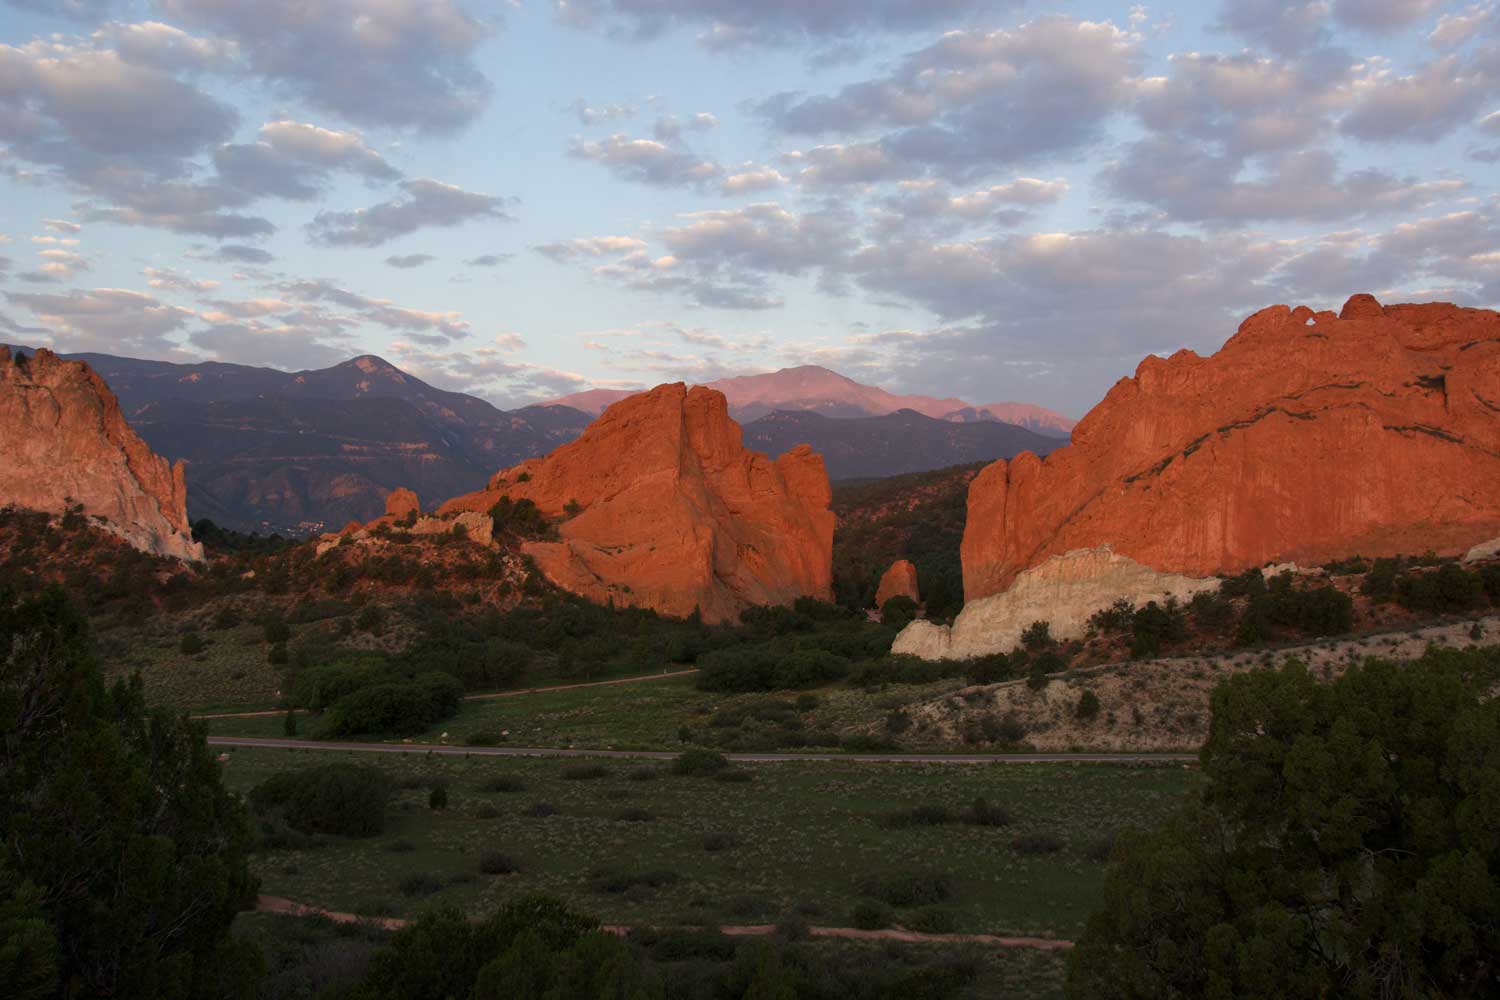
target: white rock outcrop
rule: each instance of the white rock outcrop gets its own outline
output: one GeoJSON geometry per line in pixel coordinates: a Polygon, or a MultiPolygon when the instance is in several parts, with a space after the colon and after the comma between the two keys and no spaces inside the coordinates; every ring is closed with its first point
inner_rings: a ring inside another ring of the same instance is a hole
{"type": "Polygon", "coordinates": [[[1476,545],[1469,549],[1462,559],[1463,563],[1471,563],[1500,556],[1500,537],[1476,545]]]}
{"type": "Polygon", "coordinates": [[[1112,551],[1108,544],[1094,548],[1072,550],[1020,573],[1007,590],[966,604],[951,628],[920,620],[912,622],[897,635],[891,652],[929,659],[966,659],[998,652],[1008,652],[1019,644],[1022,632],[1035,621],[1048,621],[1053,638],[1072,639],[1086,635],[1089,616],[1123,598],[1138,606],[1172,597],[1185,602],[1199,592],[1218,590],[1218,578],[1199,578],[1160,572],[1112,551]]]}

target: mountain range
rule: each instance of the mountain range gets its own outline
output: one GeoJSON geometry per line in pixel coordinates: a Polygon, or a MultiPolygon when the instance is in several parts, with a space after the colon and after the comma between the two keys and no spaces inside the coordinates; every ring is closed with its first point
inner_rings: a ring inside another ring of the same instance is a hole
{"type": "MultiPolygon", "coordinates": [[[[702,384],[725,394],[733,418],[744,424],[776,411],[804,411],[832,418],[874,417],[909,410],[926,417],[957,423],[994,422],[1013,424],[1050,437],[1067,439],[1076,421],[1034,404],[1008,402],[975,406],[961,399],[897,394],[861,383],[826,368],[808,365],[753,375],[730,377],[702,384]]],[[[642,390],[634,389],[593,389],[548,400],[544,405],[563,405],[596,415],[611,404],[642,390]]]]}
{"type": "MultiPolygon", "coordinates": [[[[547,453],[575,437],[608,405],[634,392],[602,389],[507,412],[473,395],[436,388],[378,357],[367,354],[329,368],[294,372],[215,362],[184,364],[84,353],[63,356],[87,362],[115,392],[127,421],[152,449],[172,461],[186,460],[188,513],[235,529],[299,534],[337,528],[351,520],[367,521],[383,512],[385,495],[400,486],[414,490],[425,506],[480,488],[495,471],[547,453]]],[[[806,367],[712,383],[727,396],[748,446],[779,456],[801,442],[824,454],[833,479],[874,477],[1013,456],[1024,449],[1043,454],[1060,444],[1072,422],[1036,407],[1017,412],[1050,428],[1042,433],[999,421],[995,407],[971,408],[961,400],[899,395],[855,382],[827,369],[806,367]]]]}

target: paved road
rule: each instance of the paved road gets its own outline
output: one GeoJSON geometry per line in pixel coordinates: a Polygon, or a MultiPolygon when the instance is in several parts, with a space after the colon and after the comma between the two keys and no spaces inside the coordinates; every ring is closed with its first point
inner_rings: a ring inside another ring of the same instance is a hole
{"type": "MultiPolygon", "coordinates": [[[[597,681],[469,694],[464,696],[464,701],[476,701],[500,699],[535,694],[605,686],[629,684],[674,678],[692,675],[698,672],[697,667],[680,670],[597,681]]],[[[201,720],[268,717],[285,715],[285,709],[272,709],[193,715],[192,719],[201,720]]]]}
{"type": "MultiPolygon", "coordinates": [[[[284,738],[267,738],[208,736],[207,743],[212,746],[406,754],[432,754],[462,756],[579,758],[586,757],[669,760],[677,756],[676,752],[662,751],[532,747],[473,747],[438,744],[321,741],[284,738]]],[[[765,763],[788,761],[836,761],[869,763],[1008,764],[1031,763],[1195,763],[1198,758],[1194,754],[1143,753],[907,754],[895,753],[725,753],[730,762],[765,763]]]]}

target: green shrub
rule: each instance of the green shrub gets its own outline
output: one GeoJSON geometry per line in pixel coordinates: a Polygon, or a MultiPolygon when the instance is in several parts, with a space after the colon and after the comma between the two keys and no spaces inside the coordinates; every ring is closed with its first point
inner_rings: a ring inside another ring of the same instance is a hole
{"type": "Polygon", "coordinates": [[[917,910],[908,917],[905,922],[910,929],[921,933],[936,934],[951,934],[957,929],[958,921],[956,914],[951,910],[936,906],[928,906],[917,910]]]}
{"type": "Polygon", "coordinates": [[[292,828],[301,832],[356,837],[373,836],[383,829],[392,787],[388,775],[377,769],[342,763],[278,773],[251,790],[248,801],[256,814],[263,817],[279,816],[292,828]]]}
{"type": "Polygon", "coordinates": [[[794,703],[796,711],[803,713],[817,709],[820,703],[818,696],[810,693],[802,693],[797,696],[794,703]]]}
{"type": "Polygon", "coordinates": [[[566,767],[562,770],[561,777],[566,780],[595,780],[607,777],[610,773],[608,768],[599,764],[580,764],[566,767]]]}
{"type": "Polygon", "coordinates": [[[694,748],[683,752],[674,758],[672,768],[674,774],[694,777],[713,776],[729,768],[730,763],[723,753],[703,748],[694,748]]]}
{"type": "Polygon", "coordinates": [[[702,843],[704,850],[711,853],[715,853],[739,847],[742,842],[740,836],[734,832],[709,832],[703,836],[702,843]]]}
{"type": "Polygon", "coordinates": [[[900,628],[911,622],[916,616],[918,609],[918,604],[907,595],[897,595],[887,600],[880,608],[881,622],[892,627],[900,628]]]}
{"type": "Polygon", "coordinates": [[[207,648],[206,642],[195,632],[189,632],[182,636],[179,643],[179,649],[182,654],[191,656],[201,653],[207,648]]]}
{"type": "Polygon", "coordinates": [[[1185,619],[1175,600],[1169,598],[1163,605],[1153,601],[1135,611],[1131,621],[1131,656],[1137,658],[1158,657],[1164,644],[1183,639],[1187,633],[1185,619]]]}
{"type": "Polygon", "coordinates": [[[1484,583],[1479,573],[1467,571],[1455,563],[1445,563],[1435,570],[1422,573],[1407,573],[1400,576],[1395,583],[1395,596],[1398,603],[1410,610],[1441,614],[1462,613],[1480,605],[1486,598],[1484,583]]]}
{"type": "Polygon", "coordinates": [[[480,783],[479,789],[484,792],[495,793],[515,793],[525,790],[526,786],[525,782],[517,776],[506,774],[490,776],[480,783]]]}
{"type": "Polygon", "coordinates": [[[456,713],[462,701],[462,686],[452,676],[440,673],[423,674],[406,682],[383,683],[361,688],[339,699],[325,715],[320,733],[325,739],[364,735],[411,735],[421,732],[456,713]]]}
{"type": "Polygon", "coordinates": [[[939,804],[924,804],[896,810],[880,817],[879,824],[889,828],[927,827],[954,824],[961,818],[946,806],[939,804]]]}
{"type": "Polygon", "coordinates": [[[433,895],[442,889],[443,883],[441,879],[434,875],[426,873],[413,873],[403,878],[398,884],[398,888],[402,895],[412,898],[419,898],[433,895]]]}
{"type": "Polygon", "coordinates": [[[447,809],[448,805],[448,792],[446,786],[440,784],[433,787],[429,793],[428,802],[429,809],[433,811],[442,811],[447,809]]]}
{"type": "Polygon", "coordinates": [[[983,796],[974,800],[964,820],[973,825],[985,827],[1002,827],[1009,826],[1012,822],[1012,818],[1009,812],[1002,806],[990,804],[983,796]]]}
{"type": "Polygon", "coordinates": [[[1057,835],[1048,831],[1038,831],[1019,835],[1012,840],[1011,847],[1017,853],[1030,856],[1049,854],[1060,852],[1066,845],[1064,841],[1057,835]]]}
{"type": "Polygon", "coordinates": [[[1092,690],[1086,690],[1081,694],[1075,709],[1075,716],[1081,720],[1090,721],[1097,717],[1101,708],[1099,698],[1092,690]]]}
{"type": "Polygon", "coordinates": [[[849,921],[852,927],[862,930],[881,930],[889,927],[893,921],[894,915],[890,907],[882,902],[871,899],[863,899],[858,901],[850,912],[849,921]]]}
{"type": "Polygon", "coordinates": [[[870,876],[861,881],[857,889],[861,894],[898,908],[929,905],[946,901],[952,894],[952,885],[947,876],[931,871],[912,871],[870,876]]]}
{"type": "Polygon", "coordinates": [[[480,855],[478,866],[480,873],[488,875],[504,875],[517,873],[521,870],[518,863],[513,857],[498,850],[486,850],[480,855]]]}
{"type": "Polygon", "coordinates": [[[1022,647],[1030,651],[1037,651],[1051,647],[1056,644],[1050,633],[1050,623],[1046,621],[1035,621],[1023,630],[1020,640],[1022,647]]]}
{"type": "Polygon", "coordinates": [[[290,639],[291,633],[286,621],[280,617],[275,615],[266,617],[263,623],[263,632],[266,643],[274,644],[284,644],[290,639]]]}

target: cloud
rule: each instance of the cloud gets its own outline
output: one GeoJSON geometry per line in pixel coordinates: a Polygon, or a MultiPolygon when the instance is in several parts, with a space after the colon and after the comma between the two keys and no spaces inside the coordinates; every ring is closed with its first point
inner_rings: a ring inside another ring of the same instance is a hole
{"type": "Polygon", "coordinates": [[[736,171],[725,176],[720,185],[721,194],[731,196],[762,192],[779,186],[787,182],[787,178],[772,166],[748,163],[740,166],[736,171]]]}
{"type": "Polygon", "coordinates": [[[93,270],[90,261],[74,251],[57,248],[51,248],[36,252],[40,262],[36,269],[18,274],[21,280],[33,283],[58,283],[69,281],[79,273],[93,270]]]}
{"type": "Polygon", "coordinates": [[[925,231],[954,234],[969,226],[982,225],[1010,227],[1029,219],[1035,208],[1056,203],[1067,193],[1069,185],[1065,179],[1045,180],[1023,177],[1006,183],[956,194],[945,182],[928,179],[901,182],[892,193],[880,199],[872,215],[872,230],[875,237],[881,239],[912,235],[925,231]]]}
{"type": "Polygon", "coordinates": [[[673,115],[660,116],[653,125],[653,137],[662,142],[672,142],[678,140],[685,130],[706,131],[718,126],[718,118],[710,113],[698,113],[684,121],[673,115]]]}
{"type": "Polygon", "coordinates": [[[814,136],[883,133],[868,146],[889,161],[907,164],[906,174],[925,168],[949,176],[978,175],[1004,166],[1071,153],[1097,139],[1107,118],[1132,96],[1140,56],[1137,37],[1110,24],[1048,14],[1009,30],[955,30],[908,56],[887,76],[847,85],[833,95],[808,97],[784,92],[757,105],[765,122],[785,134],[814,136]]]}
{"type": "Polygon", "coordinates": [[[456,226],[472,220],[488,218],[506,221],[511,217],[502,209],[502,198],[466,191],[456,186],[428,179],[413,179],[400,182],[405,194],[365,209],[340,212],[319,212],[307,228],[313,241],[331,246],[356,246],[373,247],[424,228],[456,226]]]}
{"type": "Polygon", "coordinates": [[[1221,12],[1220,28],[1248,39],[1268,50],[1283,55],[1293,55],[1325,43],[1329,36],[1326,24],[1329,12],[1329,0],[1224,0],[1221,12]]]}
{"type": "Polygon", "coordinates": [[[1477,37],[1481,31],[1494,22],[1496,11],[1493,6],[1473,5],[1461,13],[1445,14],[1440,17],[1436,26],[1426,38],[1429,44],[1442,49],[1455,48],[1477,37]]]}
{"type": "Polygon", "coordinates": [[[176,351],[177,345],[167,339],[167,335],[183,328],[195,315],[189,310],[165,304],[150,295],[123,289],[99,288],[91,290],[72,290],[64,294],[6,293],[6,299],[13,304],[30,310],[51,333],[56,343],[73,352],[90,351],[138,356],[159,356],[176,351]]]}
{"type": "Polygon", "coordinates": [[[493,346],[488,345],[466,351],[438,350],[401,340],[392,341],[391,349],[403,369],[434,385],[451,390],[471,393],[488,399],[502,408],[514,408],[538,399],[552,398],[590,387],[591,380],[580,374],[507,357],[508,352],[519,346],[502,335],[493,346]]]}
{"type": "Polygon", "coordinates": [[[67,220],[49,219],[44,219],[43,222],[44,227],[53,232],[69,235],[78,233],[82,229],[81,225],[67,220]]]}
{"type": "Polygon", "coordinates": [[[148,279],[147,283],[150,287],[162,290],[176,290],[196,292],[210,291],[218,287],[220,283],[215,280],[198,280],[169,268],[146,267],[140,272],[148,279]]]}
{"type": "Polygon", "coordinates": [[[327,303],[349,309],[360,321],[377,324],[388,329],[401,331],[425,343],[442,344],[469,337],[470,325],[458,311],[434,312],[400,306],[387,299],[371,298],[344,288],[327,279],[299,279],[282,282],[273,286],[286,299],[294,303],[315,304],[327,303]]]}
{"type": "Polygon", "coordinates": [[[514,255],[505,253],[491,253],[464,260],[465,265],[472,267],[493,268],[511,259],[514,255]]]}
{"type": "Polygon", "coordinates": [[[211,323],[190,333],[187,340],[196,348],[221,362],[273,367],[285,370],[302,370],[328,367],[346,359],[359,345],[349,336],[331,335],[326,330],[293,322],[276,324],[248,321],[211,323]]]}
{"type": "Polygon", "coordinates": [[[115,51],[51,39],[34,41],[19,47],[0,45],[0,105],[7,109],[0,117],[0,138],[19,159],[54,169],[77,184],[108,191],[113,176],[144,174],[154,177],[177,177],[187,170],[184,161],[231,134],[238,117],[232,108],[191,85],[153,67],[128,61],[115,51]]]}
{"type": "Polygon", "coordinates": [[[799,185],[808,189],[831,189],[854,185],[868,185],[906,177],[915,172],[912,166],[897,159],[882,143],[865,142],[861,143],[820,145],[805,151],[796,151],[786,154],[784,160],[791,166],[798,168],[795,178],[799,185]]]}
{"type": "Polygon", "coordinates": [[[568,107],[581,124],[587,126],[630,118],[636,114],[636,108],[623,104],[608,104],[600,106],[591,106],[581,98],[568,107]]]}
{"type": "Polygon", "coordinates": [[[66,17],[77,20],[97,21],[108,9],[112,0],[4,0],[10,6],[39,13],[66,17]]]}
{"type": "Polygon", "coordinates": [[[157,0],[161,9],[184,23],[208,28],[234,43],[251,71],[311,106],[361,125],[413,128],[425,132],[452,132],[470,125],[488,104],[492,87],[474,63],[475,49],[493,33],[492,26],[467,14],[454,0],[263,0],[157,0]]]}
{"type": "Polygon", "coordinates": [[[724,173],[723,168],[688,151],[656,140],[634,139],[617,132],[601,142],[591,141],[576,141],[569,152],[571,156],[599,163],[624,180],[660,187],[678,187],[701,186],[716,180],[724,173]]]}
{"type": "Polygon", "coordinates": [[[271,253],[260,248],[235,244],[223,244],[212,252],[199,258],[226,263],[262,265],[274,262],[275,258],[271,253]]]}
{"type": "Polygon", "coordinates": [[[554,0],[557,17],[566,24],[581,28],[602,30],[620,37],[650,39],[678,29],[697,30],[699,43],[716,50],[743,46],[822,42],[860,36],[877,32],[912,31],[935,28],[978,15],[1012,8],[1018,4],[991,0],[773,0],[748,4],[740,0],[554,0]]]}
{"type": "Polygon", "coordinates": [[[646,248],[645,242],[635,237],[619,236],[600,236],[596,237],[574,239],[565,242],[541,245],[533,248],[539,253],[559,262],[586,257],[596,258],[614,254],[642,251],[646,248]]]}
{"type": "Polygon", "coordinates": [[[101,47],[113,48],[126,61],[155,68],[171,73],[228,70],[238,57],[234,43],[214,38],[196,37],[176,27],[159,22],[150,21],[135,23],[109,22],[94,33],[93,40],[101,47]]]}
{"type": "Polygon", "coordinates": [[[310,200],[322,194],[331,174],[337,171],[355,174],[372,183],[384,183],[398,180],[402,174],[368,146],[358,132],[332,130],[306,123],[282,119],[266,123],[259,130],[257,141],[250,144],[225,144],[214,151],[214,162],[219,176],[224,183],[255,196],[271,196],[295,200],[310,200]]]}
{"type": "Polygon", "coordinates": [[[1500,58],[1491,58],[1492,66],[1481,58],[1470,59],[1454,52],[1435,58],[1408,75],[1395,75],[1383,63],[1375,62],[1356,88],[1354,104],[1338,125],[1343,133],[1370,142],[1408,141],[1435,142],[1460,125],[1471,121],[1493,95],[1500,92],[1500,58]]]}
{"type": "Polygon", "coordinates": [[[434,255],[423,253],[416,253],[407,255],[395,255],[389,256],[383,261],[389,266],[400,269],[412,269],[421,267],[437,259],[434,255]]]}
{"type": "Polygon", "coordinates": [[[1333,0],[1333,14],[1339,21],[1348,26],[1373,32],[1388,32],[1403,28],[1433,12],[1442,5],[1443,0],[1333,0]]]}
{"type": "Polygon", "coordinates": [[[1266,158],[1264,168],[1256,171],[1239,158],[1220,155],[1166,138],[1149,138],[1128,146],[1125,157],[1101,171],[1101,180],[1115,196],[1152,204],[1174,219],[1215,224],[1265,220],[1335,221],[1375,214],[1413,211],[1462,193],[1467,185],[1458,179],[1422,181],[1409,177],[1401,179],[1375,167],[1340,174],[1336,157],[1323,150],[1309,150],[1266,158]],[[1161,164],[1171,162],[1172,170],[1164,171],[1161,164]]]}

